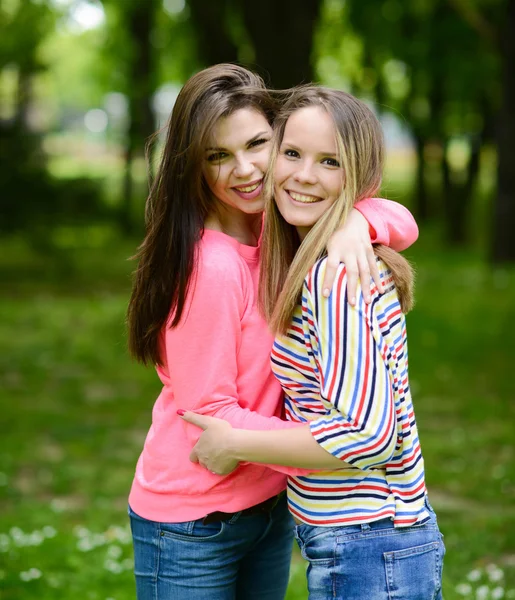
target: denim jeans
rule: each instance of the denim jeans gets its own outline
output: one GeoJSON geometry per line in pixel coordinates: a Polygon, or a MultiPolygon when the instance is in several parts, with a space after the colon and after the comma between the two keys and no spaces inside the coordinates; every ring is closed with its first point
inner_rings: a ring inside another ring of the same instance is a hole
{"type": "Polygon", "coordinates": [[[237,513],[228,521],[203,524],[201,519],[194,521],[178,523],[165,523],[155,522],[139,517],[129,508],[134,547],[137,600],[283,600],[288,583],[293,537],[293,522],[287,508],[285,495],[269,514],[244,515],[237,513]]]}
{"type": "Polygon", "coordinates": [[[443,560],[445,549],[434,512],[426,499],[426,505],[431,515],[430,520],[422,525],[396,529],[389,518],[363,525],[336,527],[315,527],[303,524],[296,526],[296,537],[303,556],[309,562],[307,574],[308,578],[309,600],[343,599],[348,600],[441,600],[441,587],[443,560]]]}

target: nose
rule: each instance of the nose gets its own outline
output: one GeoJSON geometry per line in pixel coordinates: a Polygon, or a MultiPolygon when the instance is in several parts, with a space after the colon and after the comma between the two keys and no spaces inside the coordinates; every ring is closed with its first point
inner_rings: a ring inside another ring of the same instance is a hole
{"type": "Polygon", "coordinates": [[[236,157],[236,165],[234,171],[234,175],[239,178],[244,178],[250,176],[254,171],[254,165],[252,162],[246,155],[242,154],[242,155],[236,157]]]}
{"type": "Polygon", "coordinates": [[[310,185],[314,185],[316,182],[316,175],[315,175],[312,163],[308,161],[303,161],[298,164],[298,168],[293,175],[294,180],[301,184],[310,185]]]}

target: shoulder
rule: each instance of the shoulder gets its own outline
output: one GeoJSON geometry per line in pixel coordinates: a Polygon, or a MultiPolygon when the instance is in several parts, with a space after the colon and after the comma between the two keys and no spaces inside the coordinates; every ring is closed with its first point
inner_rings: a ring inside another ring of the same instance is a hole
{"type": "Polygon", "coordinates": [[[196,274],[197,282],[202,281],[213,285],[217,287],[230,285],[241,286],[246,282],[247,276],[247,271],[244,260],[238,252],[236,247],[222,237],[210,236],[204,236],[199,244],[196,262],[196,274]]]}
{"type": "MultiPolygon", "coordinates": [[[[303,294],[307,294],[318,301],[326,298],[323,295],[323,285],[327,263],[327,257],[323,257],[316,262],[310,269],[305,279],[303,294]]],[[[335,280],[331,291],[330,298],[336,301],[337,304],[348,301],[347,294],[347,270],[344,263],[340,263],[337,270],[335,280]]],[[[381,279],[386,283],[387,293],[392,289],[393,282],[392,273],[385,263],[381,259],[376,258],[381,279]]],[[[372,299],[380,295],[373,280],[370,280],[370,290],[372,299]]],[[[363,297],[362,292],[361,282],[358,278],[357,287],[357,292],[358,300],[363,297]]]]}

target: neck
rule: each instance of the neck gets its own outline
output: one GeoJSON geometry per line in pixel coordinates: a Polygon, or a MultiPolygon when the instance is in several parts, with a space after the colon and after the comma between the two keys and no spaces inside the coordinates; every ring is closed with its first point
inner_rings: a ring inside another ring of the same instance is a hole
{"type": "Polygon", "coordinates": [[[205,228],[222,232],[237,240],[241,244],[252,246],[257,246],[261,231],[262,225],[262,213],[248,214],[230,207],[224,206],[209,214],[204,224],[205,228]]]}
{"type": "Polygon", "coordinates": [[[311,229],[311,227],[303,226],[297,226],[296,229],[299,236],[300,241],[302,244],[302,242],[311,229]]]}

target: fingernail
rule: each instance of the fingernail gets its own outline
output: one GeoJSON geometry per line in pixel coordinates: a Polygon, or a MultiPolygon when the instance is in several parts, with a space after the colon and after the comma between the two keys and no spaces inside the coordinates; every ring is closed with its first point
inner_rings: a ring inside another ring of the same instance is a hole
{"type": "Polygon", "coordinates": [[[179,416],[183,416],[184,415],[186,411],[183,409],[179,409],[178,408],[177,413],[179,416]]]}
{"type": "Polygon", "coordinates": [[[351,305],[355,305],[356,299],[355,297],[352,297],[350,300],[351,305]]]}
{"type": "Polygon", "coordinates": [[[329,298],[330,292],[329,288],[324,288],[323,291],[323,296],[327,298],[328,296],[329,298]]]}

